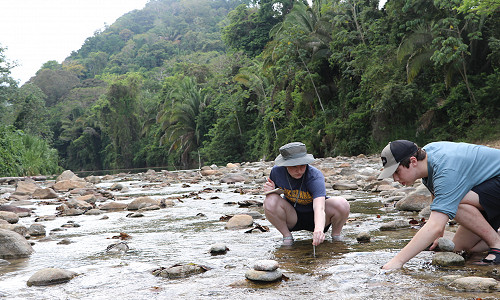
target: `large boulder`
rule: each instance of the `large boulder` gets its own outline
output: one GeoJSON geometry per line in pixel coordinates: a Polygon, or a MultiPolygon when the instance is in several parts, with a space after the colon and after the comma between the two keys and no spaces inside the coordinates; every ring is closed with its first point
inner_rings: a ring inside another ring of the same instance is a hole
{"type": "Polygon", "coordinates": [[[19,217],[16,213],[8,211],[0,211],[0,219],[6,220],[8,223],[13,224],[17,223],[19,221],[19,217]]]}
{"type": "Polygon", "coordinates": [[[30,195],[35,192],[35,190],[39,188],[36,184],[34,180],[28,178],[23,181],[18,181],[17,184],[16,188],[15,193],[19,195],[30,195]]]}
{"type": "Polygon", "coordinates": [[[16,232],[4,229],[0,229],[0,258],[5,259],[18,258],[29,257],[34,251],[28,241],[22,236],[16,232]]]}
{"type": "Polygon", "coordinates": [[[39,188],[35,190],[32,195],[33,198],[42,199],[51,199],[58,198],[58,196],[56,192],[51,188],[39,188]]]}

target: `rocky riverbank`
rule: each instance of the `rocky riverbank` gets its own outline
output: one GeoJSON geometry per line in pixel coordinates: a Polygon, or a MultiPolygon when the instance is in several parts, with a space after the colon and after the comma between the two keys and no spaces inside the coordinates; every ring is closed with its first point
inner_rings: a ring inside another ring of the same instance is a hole
{"type": "MultiPolygon", "coordinates": [[[[56,242],[60,246],[78,242],[79,236],[58,237],[62,231],[78,227],[91,219],[93,225],[111,218],[132,228],[140,225],[143,232],[147,232],[152,217],[159,213],[168,214],[180,206],[191,207],[187,212],[188,216],[175,216],[179,218],[189,218],[191,223],[181,223],[188,227],[202,219],[211,226],[217,226],[212,233],[224,235],[219,230],[232,231],[242,230],[252,234],[277,234],[263,216],[262,207],[263,198],[261,188],[272,167],[272,162],[253,162],[220,166],[206,166],[199,170],[149,172],[134,174],[121,174],[80,178],[68,170],[53,179],[41,176],[33,178],[3,178],[0,182],[0,279],[8,274],[7,267],[12,259],[32,259],[36,249],[44,243],[56,242]],[[201,211],[193,216],[192,212],[207,202],[221,207],[213,212],[201,211]],[[56,220],[65,221],[58,228],[52,225],[56,220]],[[224,222],[222,228],[214,222],[224,222]],[[217,200],[226,197],[222,204],[217,200]]],[[[404,187],[390,180],[376,181],[380,166],[378,157],[361,155],[357,157],[318,158],[313,164],[324,173],[328,194],[345,196],[352,204],[352,213],[345,230],[346,239],[342,245],[349,251],[369,251],[376,245],[374,252],[389,251],[395,246],[401,248],[429,216],[430,193],[419,182],[412,187],[404,187]],[[396,236],[405,231],[405,238],[400,242],[396,236]],[[388,235],[390,240],[383,241],[388,235]]],[[[451,278],[445,273],[441,281],[451,295],[458,292],[485,293],[482,297],[489,297],[489,293],[500,290],[498,267],[488,267],[485,272],[472,268],[469,262],[477,257],[465,259],[460,255],[452,252],[448,244],[457,225],[450,221],[444,241],[440,243],[441,251],[438,256],[431,253],[432,258],[426,261],[435,269],[462,268],[462,275],[451,278]]],[[[168,267],[161,266],[149,271],[149,275],[167,278],[178,278],[188,274],[192,276],[208,276],[214,269],[196,261],[185,264],[172,264],[168,267]]],[[[31,275],[27,285],[51,285],[75,280],[77,273],[69,270],[48,267],[31,275]]],[[[122,241],[107,245],[105,253],[126,253],[132,251],[127,243],[127,233],[122,232],[114,238],[122,241]]],[[[214,238],[207,236],[206,247],[216,244],[222,257],[235,253],[229,245],[213,242],[214,238]]],[[[282,262],[284,275],[293,278],[297,265],[290,266],[282,262]]],[[[299,242],[295,249],[306,248],[310,242],[299,242]]],[[[178,230],[172,229],[172,234],[186,230],[176,225],[178,230]]],[[[298,238],[307,240],[306,233],[298,238]]],[[[98,228],[94,234],[103,234],[98,228]]],[[[280,250],[271,256],[280,256],[280,250]]],[[[233,282],[230,286],[242,286],[233,282]]],[[[227,265],[223,268],[238,268],[227,265]]],[[[134,236],[141,235],[140,229],[134,236]]],[[[242,270],[242,280],[246,276],[242,270]]]]}

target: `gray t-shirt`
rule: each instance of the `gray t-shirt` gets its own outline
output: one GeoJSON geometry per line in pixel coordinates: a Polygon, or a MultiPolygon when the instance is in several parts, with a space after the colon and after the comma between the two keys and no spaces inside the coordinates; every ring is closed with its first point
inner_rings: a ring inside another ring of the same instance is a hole
{"type": "Polygon", "coordinates": [[[447,214],[451,220],[455,217],[460,202],[469,191],[474,187],[489,179],[500,175],[500,149],[496,149],[478,145],[464,143],[442,142],[434,142],[423,147],[427,154],[428,160],[428,177],[422,179],[423,183],[435,197],[434,201],[431,205],[431,210],[441,212],[447,214]]]}

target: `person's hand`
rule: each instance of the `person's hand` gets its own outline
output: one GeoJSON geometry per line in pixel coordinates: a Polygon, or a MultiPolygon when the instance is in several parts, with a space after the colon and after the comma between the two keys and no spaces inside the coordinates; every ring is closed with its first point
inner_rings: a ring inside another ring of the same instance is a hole
{"type": "Polygon", "coordinates": [[[325,240],[325,235],[323,231],[324,230],[315,230],[313,233],[313,240],[312,244],[315,246],[319,245],[320,244],[325,240]]]}
{"type": "Polygon", "coordinates": [[[382,268],[383,269],[387,270],[398,269],[402,268],[403,264],[401,262],[395,261],[394,259],[385,264],[382,268]]]}
{"type": "Polygon", "coordinates": [[[431,249],[431,251],[437,247],[438,246],[438,242],[441,237],[440,237],[436,239],[435,239],[433,243],[429,248],[430,251],[431,249]]]}
{"type": "Polygon", "coordinates": [[[274,189],[275,189],[275,185],[273,181],[269,178],[267,178],[267,180],[264,185],[263,188],[264,192],[270,191],[274,189]]]}

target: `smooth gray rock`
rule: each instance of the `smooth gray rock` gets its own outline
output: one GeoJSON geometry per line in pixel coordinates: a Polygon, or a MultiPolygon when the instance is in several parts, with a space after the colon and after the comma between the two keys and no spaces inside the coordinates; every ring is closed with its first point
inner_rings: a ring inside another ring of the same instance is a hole
{"type": "Polygon", "coordinates": [[[245,273],[245,277],[250,280],[255,281],[271,282],[279,280],[282,278],[282,271],[278,269],[277,269],[273,271],[262,271],[251,269],[245,273]]]}
{"type": "Polygon", "coordinates": [[[465,259],[461,256],[452,252],[439,252],[434,255],[432,260],[432,264],[434,265],[443,266],[460,266],[465,265],[465,259]]]}
{"type": "Polygon", "coordinates": [[[274,271],[279,268],[279,264],[277,261],[273,260],[258,260],[260,261],[256,261],[254,265],[254,270],[263,271],[274,271]]]}
{"type": "Polygon", "coordinates": [[[496,279],[490,278],[477,277],[471,276],[473,277],[465,277],[457,279],[448,285],[450,288],[462,291],[473,292],[495,292],[500,290],[500,284],[496,279]]]}
{"type": "Polygon", "coordinates": [[[29,257],[34,251],[30,244],[24,237],[17,233],[13,231],[2,229],[0,229],[0,258],[4,259],[29,257]]]}
{"type": "Polygon", "coordinates": [[[30,226],[27,233],[31,236],[45,236],[46,234],[46,230],[44,225],[35,223],[35,224],[30,225],[30,226]]]}
{"type": "Polygon", "coordinates": [[[451,252],[454,251],[455,245],[452,241],[446,238],[443,237],[438,239],[438,244],[439,250],[447,252],[451,252]]]}
{"type": "Polygon", "coordinates": [[[57,284],[64,283],[69,281],[77,275],[77,273],[72,271],[62,269],[52,268],[46,268],[37,272],[31,276],[27,282],[27,286],[44,286],[57,284]]]}

